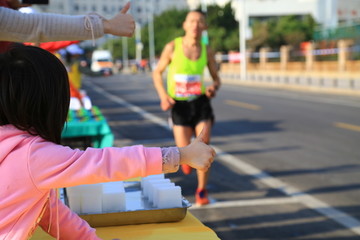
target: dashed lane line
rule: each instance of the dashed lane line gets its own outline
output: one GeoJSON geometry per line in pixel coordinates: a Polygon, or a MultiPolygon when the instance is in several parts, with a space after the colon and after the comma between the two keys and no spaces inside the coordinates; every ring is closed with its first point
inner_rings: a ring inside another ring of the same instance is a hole
{"type": "MultiPolygon", "coordinates": [[[[217,153],[217,159],[234,167],[258,179],[263,183],[270,187],[277,189],[313,210],[329,218],[350,230],[355,234],[360,235],[360,221],[344,212],[337,209],[320,200],[293,187],[278,179],[271,176],[267,173],[247,163],[239,158],[234,157],[234,156],[223,151],[219,147],[212,146],[217,153]]],[[[143,117],[151,121],[168,130],[170,129],[166,121],[134,105],[115,95],[109,93],[103,89],[95,85],[86,84],[86,85],[115,102],[122,105],[139,114],[143,117]]]]}
{"type": "Polygon", "coordinates": [[[336,127],[349,130],[354,131],[360,132],[360,126],[356,125],[354,125],[346,123],[341,122],[337,122],[333,124],[336,126],[336,127]]]}
{"type": "Polygon", "coordinates": [[[248,103],[242,102],[231,100],[225,100],[224,102],[229,105],[243,108],[253,110],[260,110],[261,108],[261,106],[248,103]]]}

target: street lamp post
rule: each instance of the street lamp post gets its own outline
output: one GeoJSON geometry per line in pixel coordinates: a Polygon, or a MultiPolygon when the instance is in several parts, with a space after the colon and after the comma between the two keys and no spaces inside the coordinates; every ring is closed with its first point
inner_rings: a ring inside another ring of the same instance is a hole
{"type": "Polygon", "coordinates": [[[149,60],[151,71],[155,63],[155,50],[154,31],[153,12],[153,1],[151,0],[149,5],[148,21],[149,41],[149,60]]]}
{"type": "Polygon", "coordinates": [[[142,58],[142,53],[143,45],[141,41],[141,28],[140,24],[136,22],[135,36],[136,46],[136,62],[139,64],[142,58]]]}
{"type": "Polygon", "coordinates": [[[239,0],[239,7],[241,11],[239,13],[239,36],[240,42],[239,40],[240,48],[240,77],[242,81],[246,80],[247,74],[246,54],[246,33],[247,17],[246,8],[245,4],[246,0],[239,0]]]}
{"type": "Polygon", "coordinates": [[[135,19],[135,53],[136,63],[139,64],[142,58],[142,53],[143,45],[141,41],[141,27],[139,23],[136,19],[138,19],[138,13],[136,10],[139,4],[139,2],[132,1],[132,8],[131,6],[130,11],[131,15],[133,15],[135,19]]]}
{"type": "MultiPolygon", "coordinates": [[[[202,42],[206,44],[207,46],[209,43],[208,33],[207,30],[204,30],[202,33],[202,42]]],[[[201,10],[206,16],[207,12],[207,5],[205,1],[207,0],[201,0],[201,10]]]]}
{"type": "Polygon", "coordinates": [[[127,71],[129,66],[128,59],[128,42],[127,37],[122,37],[122,50],[123,54],[122,58],[123,62],[123,68],[126,72],[127,71]]]}
{"type": "Polygon", "coordinates": [[[205,13],[207,12],[207,7],[206,0],[201,0],[201,11],[205,13]]]}

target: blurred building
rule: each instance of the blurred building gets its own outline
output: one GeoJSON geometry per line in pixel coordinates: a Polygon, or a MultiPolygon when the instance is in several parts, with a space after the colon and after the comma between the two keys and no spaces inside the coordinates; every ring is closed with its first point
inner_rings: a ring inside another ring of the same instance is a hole
{"type": "Polygon", "coordinates": [[[338,18],[340,23],[347,23],[360,22],[360,1],[358,0],[342,0],[340,1],[338,0],[338,5],[337,12],[338,18]]]}
{"type": "MultiPolygon", "coordinates": [[[[360,30],[360,0],[290,0],[292,1],[284,0],[233,0],[231,2],[237,19],[244,15],[248,25],[248,19],[259,18],[265,19],[271,17],[290,15],[311,15],[319,26],[314,34],[314,40],[333,40],[355,38],[360,37],[359,28],[360,30]],[[245,11],[242,10],[242,6],[245,1],[245,11]]],[[[246,35],[248,38],[251,34],[247,34],[247,30],[246,35]]],[[[222,2],[229,2],[225,0],[222,2]]]]}
{"type": "Polygon", "coordinates": [[[186,0],[188,4],[190,9],[196,9],[203,4],[209,5],[216,4],[220,6],[222,6],[232,0],[186,0]]]}
{"type": "MultiPolygon", "coordinates": [[[[76,15],[85,14],[91,12],[95,12],[107,18],[114,16],[118,11],[120,11],[123,7],[130,0],[50,0],[49,5],[40,8],[47,12],[76,15]]],[[[187,9],[188,7],[186,0],[138,0],[134,1],[131,1],[131,7],[130,12],[136,20],[140,25],[147,23],[148,19],[148,15],[151,11],[156,15],[160,14],[164,11],[174,8],[177,9],[187,9]]]]}
{"type": "Polygon", "coordinates": [[[86,14],[91,12],[95,12],[105,17],[109,17],[115,15],[125,5],[128,0],[100,0],[102,1],[96,0],[49,0],[49,4],[45,6],[41,6],[42,9],[47,12],[64,14],[77,15],[86,14]]]}
{"type": "MultiPolygon", "coordinates": [[[[263,18],[274,16],[293,15],[305,15],[310,14],[314,18],[316,22],[322,25],[329,26],[336,26],[338,22],[337,9],[338,3],[345,0],[293,0],[290,1],[286,0],[247,0],[245,6],[245,10],[246,14],[250,17],[254,17],[263,18]]],[[[241,10],[240,3],[241,1],[233,1],[232,4],[236,11],[236,16],[239,17],[241,10]]]]}
{"type": "Polygon", "coordinates": [[[149,13],[153,12],[155,16],[156,15],[159,15],[166,10],[175,9],[181,10],[182,9],[188,9],[187,1],[183,0],[135,0],[137,1],[132,1],[132,7],[133,5],[132,13],[135,18],[140,25],[145,25],[148,21],[148,17],[149,13]]]}
{"type": "MultiPolygon", "coordinates": [[[[169,9],[194,9],[204,4],[208,5],[215,4],[222,6],[227,3],[231,2],[238,19],[240,12],[240,3],[246,1],[246,12],[249,17],[265,17],[287,15],[291,14],[300,15],[311,14],[317,22],[325,27],[333,27],[342,22],[351,23],[360,19],[360,0],[268,0],[137,0],[132,2],[131,12],[140,25],[146,24],[148,20],[148,13],[153,12],[156,16],[169,9]]],[[[74,15],[81,14],[85,14],[91,12],[96,12],[108,18],[116,14],[129,0],[50,0],[50,4],[46,6],[36,5],[41,9],[48,12],[68,14],[74,15]]]]}
{"type": "Polygon", "coordinates": [[[246,14],[250,17],[255,17],[264,18],[274,16],[291,15],[289,14],[298,15],[302,15],[311,14],[317,22],[325,27],[334,27],[338,25],[338,23],[350,23],[360,20],[360,0],[187,0],[190,9],[194,9],[198,7],[202,4],[217,4],[221,6],[231,1],[233,7],[236,13],[236,17],[239,18],[241,7],[240,9],[240,4],[245,1],[246,14]]]}

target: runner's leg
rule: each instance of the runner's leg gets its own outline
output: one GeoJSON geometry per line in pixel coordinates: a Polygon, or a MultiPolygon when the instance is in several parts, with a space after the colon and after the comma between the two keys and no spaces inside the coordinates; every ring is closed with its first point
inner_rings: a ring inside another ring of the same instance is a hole
{"type": "MultiPolygon", "coordinates": [[[[190,127],[178,125],[174,125],[173,128],[174,137],[176,145],[179,147],[184,147],[190,144],[191,140],[192,135],[193,137],[194,132],[192,128],[190,127]]],[[[185,164],[182,164],[181,167],[184,174],[187,175],[191,173],[192,169],[191,167],[185,164]]]]}
{"type": "MultiPolygon", "coordinates": [[[[208,171],[203,171],[197,170],[198,185],[195,196],[196,201],[196,205],[204,205],[209,204],[208,194],[207,190],[208,176],[209,178],[210,169],[206,170],[208,171]]],[[[210,132],[212,124],[212,120],[207,120],[201,122],[197,124],[195,131],[196,131],[196,137],[200,134],[202,130],[205,126],[208,127],[209,131],[209,135],[204,137],[206,138],[204,139],[203,139],[205,143],[209,144],[210,140],[210,136],[211,132],[210,132]]]]}
{"type": "MultiPolygon", "coordinates": [[[[196,135],[197,137],[205,126],[208,127],[209,131],[209,135],[204,139],[204,143],[209,144],[210,140],[211,129],[212,125],[212,121],[210,120],[205,120],[207,121],[202,121],[199,123],[197,125],[195,129],[196,133],[196,135]]],[[[198,182],[198,189],[206,189],[207,181],[208,181],[209,171],[203,171],[197,170],[198,182]]]]}
{"type": "Polygon", "coordinates": [[[192,135],[193,137],[194,132],[192,128],[187,126],[175,125],[173,127],[173,131],[175,142],[178,148],[179,147],[184,147],[190,144],[191,140],[192,135]]]}

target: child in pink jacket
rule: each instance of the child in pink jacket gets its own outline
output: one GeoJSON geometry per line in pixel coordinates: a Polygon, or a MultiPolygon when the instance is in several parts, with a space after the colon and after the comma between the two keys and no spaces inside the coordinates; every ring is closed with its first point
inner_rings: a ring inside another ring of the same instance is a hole
{"type": "Polygon", "coordinates": [[[181,148],[172,147],[168,148],[149,148],[141,146],[135,146],[119,148],[106,148],[102,149],[88,148],[84,151],[59,145],[63,126],[66,120],[69,104],[69,83],[66,70],[60,61],[50,53],[37,47],[25,46],[16,46],[0,55],[0,212],[0,240],[15,240],[29,239],[38,225],[58,239],[75,240],[84,239],[88,240],[99,239],[93,229],[59,200],[54,189],[84,184],[91,184],[112,181],[119,181],[129,178],[177,171],[180,164],[186,164],[201,170],[207,170],[210,166],[215,155],[214,149],[203,143],[202,139],[206,131],[188,146],[181,148]]]}

